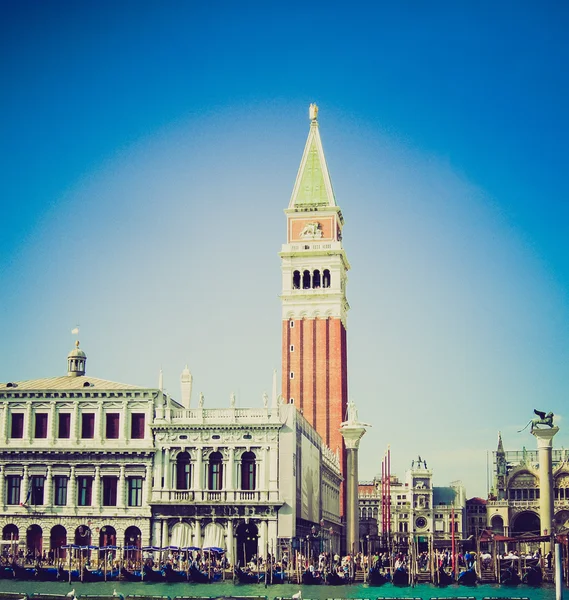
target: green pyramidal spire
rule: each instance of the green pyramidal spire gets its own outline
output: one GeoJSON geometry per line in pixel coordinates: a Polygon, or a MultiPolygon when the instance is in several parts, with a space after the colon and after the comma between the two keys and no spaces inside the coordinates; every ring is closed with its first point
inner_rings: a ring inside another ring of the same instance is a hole
{"type": "Polygon", "coordinates": [[[289,209],[308,210],[319,207],[335,207],[336,203],[320,137],[317,117],[318,109],[315,104],[311,104],[309,113],[311,122],[310,129],[297,177],[289,205],[289,209]]]}

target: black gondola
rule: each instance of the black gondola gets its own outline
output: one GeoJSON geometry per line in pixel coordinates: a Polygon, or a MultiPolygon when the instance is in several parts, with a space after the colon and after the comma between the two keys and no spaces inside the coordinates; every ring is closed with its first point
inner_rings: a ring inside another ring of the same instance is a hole
{"type": "Polygon", "coordinates": [[[209,573],[202,571],[192,564],[190,567],[190,578],[192,582],[199,583],[211,583],[212,579],[209,574],[209,573]]]}
{"type": "Polygon", "coordinates": [[[127,581],[138,582],[142,581],[142,575],[140,571],[132,571],[121,566],[120,573],[120,578],[127,581]]]}
{"type": "Polygon", "coordinates": [[[447,586],[455,583],[455,579],[454,579],[453,575],[445,571],[442,566],[438,569],[437,576],[437,586],[442,587],[447,586]]]}
{"type": "Polygon", "coordinates": [[[35,580],[37,572],[35,567],[22,567],[16,564],[13,564],[12,567],[15,579],[22,580],[35,580]]]}
{"type": "Polygon", "coordinates": [[[511,567],[506,569],[501,572],[501,577],[500,577],[502,585],[511,586],[516,586],[521,583],[521,579],[515,568],[511,567]]]}
{"type": "Polygon", "coordinates": [[[409,580],[409,576],[408,572],[405,567],[399,567],[394,570],[392,581],[394,585],[399,586],[407,586],[410,584],[409,580]]]}
{"type": "Polygon", "coordinates": [[[543,575],[542,571],[540,567],[536,565],[529,568],[525,573],[523,577],[523,583],[524,583],[530,586],[540,586],[543,581],[543,575]]]}
{"type": "Polygon", "coordinates": [[[63,581],[67,582],[71,581],[75,582],[80,581],[80,572],[76,569],[71,569],[71,578],[69,574],[69,570],[59,567],[58,570],[58,581],[63,581]]]}
{"type": "Polygon", "coordinates": [[[316,571],[305,570],[302,574],[302,583],[305,585],[317,585],[322,584],[323,579],[320,573],[316,571]]]}
{"type": "Polygon", "coordinates": [[[385,574],[380,571],[379,567],[373,567],[369,570],[368,577],[368,581],[369,585],[376,586],[380,586],[386,583],[391,580],[389,574],[385,574]]]}
{"type": "Polygon", "coordinates": [[[235,574],[237,578],[240,583],[249,584],[254,584],[264,580],[265,574],[260,572],[260,574],[249,571],[244,571],[239,567],[235,567],[235,574]]]}
{"type": "Polygon", "coordinates": [[[43,581],[55,581],[59,580],[59,570],[54,567],[36,567],[36,580],[43,581]]]}
{"type": "Polygon", "coordinates": [[[0,579],[14,579],[14,570],[9,566],[5,566],[0,568],[0,579]]]}
{"type": "Polygon", "coordinates": [[[170,563],[167,563],[163,570],[163,575],[165,580],[172,583],[177,582],[184,582],[189,580],[189,572],[183,571],[175,570],[170,563]]]}
{"type": "Polygon", "coordinates": [[[82,573],[81,581],[86,582],[102,582],[116,580],[118,577],[118,571],[110,569],[106,572],[102,569],[89,569],[86,567],[84,567],[82,573]]]}
{"type": "Polygon", "coordinates": [[[336,586],[341,585],[349,585],[350,581],[349,577],[340,575],[337,571],[331,571],[326,574],[325,578],[328,585],[336,586]]]}
{"type": "Polygon", "coordinates": [[[477,575],[474,569],[470,568],[461,572],[458,577],[458,583],[462,585],[468,586],[472,586],[476,585],[477,579],[477,575]]]}
{"type": "Polygon", "coordinates": [[[164,573],[160,570],[153,569],[150,565],[143,565],[143,575],[142,577],[145,582],[162,582],[165,580],[164,573]]]}

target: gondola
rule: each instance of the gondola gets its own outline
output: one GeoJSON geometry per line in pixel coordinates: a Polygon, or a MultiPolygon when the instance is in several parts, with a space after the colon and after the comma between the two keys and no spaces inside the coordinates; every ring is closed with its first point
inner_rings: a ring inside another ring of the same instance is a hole
{"type": "Polygon", "coordinates": [[[199,583],[210,583],[214,580],[208,573],[199,569],[194,565],[190,565],[190,578],[192,582],[199,583]]]}
{"type": "Polygon", "coordinates": [[[12,567],[15,579],[27,581],[31,580],[35,580],[37,572],[35,567],[22,567],[16,564],[13,564],[12,567]]]}
{"type": "Polygon", "coordinates": [[[162,570],[153,569],[150,565],[144,565],[143,570],[142,579],[146,582],[164,582],[165,578],[162,570]]]}
{"type": "Polygon", "coordinates": [[[261,582],[259,581],[264,581],[265,573],[257,573],[243,570],[239,567],[235,567],[235,574],[237,578],[240,583],[249,584],[253,584],[261,582]]]}
{"type": "Polygon", "coordinates": [[[189,580],[189,572],[183,571],[175,570],[169,562],[163,569],[163,575],[165,580],[172,583],[177,582],[185,582],[189,580]]]}
{"type": "Polygon", "coordinates": [[[81,581],[86,582],[99,582],[112,581],[118,579],[119,572],[112,569],[108,569],[105,574],[104,569],[90,569],[86,567],[83,567],[81,581]]]}
{"type": "Polygon", "coordinates": [[[404,587],[402,586],[407,586],[410,584],[409,579],[409,575],[407,569],[404,567],[399,567],[394,570],[393,574],[392,581],[394,585],[404,587]]]}
{"type": "Polygon", "coordinates": [[[322,584],[323,579],[320,573],[316,571],[305,570],[302,574],[302,584],[307,585],[317,585],[322,584]]]}
{"type": "Polygon", "coordinates": [[[453,575],[445,571],[442,566],[438,568],[437,577],[437,586],[442,587],[447,586],[455,583],[455,579],[454,579],[453,575]]]}
{"type": "Polygon", "coordinates": [[[58,580],[67,582],[71,581],[76,582],[80,581],[80,572],[76,569],[71,569],[71,578],[68,570],[61,567],[58,570],[58,580]]]}
{"type": "Polygon", "coordinates": [[[59,570],[55,567],[36,567],[36,580],[41,581],[55,581],[59,580],[59,570]]]}
{"type": "Polygon", "coordinates": [[[378,566],[373,567],[369,570],[368,577],[368,584],[374,586],[380,586],[386,583],[391,580],[390,576],[381,572],[378,566]]]}
{"type": "Polygon", "coordinates": [[[0,567],[0,579],[14,579],[14,572],[11,566],[2,566],[4,567],[0,567]]]}
{"type": "Polygon", "coordinates": [[[459,585],[472,586],[476,585],[477,579],[477,575],[474,569],[470,568],[461,572],[458,577],[458,581],[459,585]]]}
{"type": "Polygon", "coordinates": [[[511,567],[502,571],[500,579],[502,585],[511,586],[516,586],[521,583],[521,579],[515,568],[511,567]]]}
{"type": "Polygon", "coordinates": [[[273,571],[272,575],[269,575],[268,583],[276,584],[280,584],[285,582],[285,572],[278,568],[274,570],[273,571]]]}
{"type": "Polygon", "coordinates": [[[541,568],[536,565],[530,567],[525,573],[523,577],[523,583],[524,583],[530,586],[540,586],[543,581],[543,574],[541,568]]]}
{"type": "Polygon", "coordinates": [[[340,575],[337,571],[331,571],[326,573],[325,580],[326,580],[326,584],[334,586],[343,585],[349,585],[350,581],[349,577],[340,575]]]}
{"type": "Polygon", "coordinates": [[[121,567],[120,572],[120,578],[127,581],[138,582],[142,582],[142,575],[140,571],[132,571],[124,567],[121,567]]]}

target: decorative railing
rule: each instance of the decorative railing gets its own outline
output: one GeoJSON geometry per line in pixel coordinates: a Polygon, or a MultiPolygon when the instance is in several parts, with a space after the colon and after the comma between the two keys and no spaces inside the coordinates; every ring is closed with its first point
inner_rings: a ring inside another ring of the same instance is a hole
{"type": "Polygon", "coordinates": [[[279,495],[278,491],[257,491],[223,490],[215,491],[207,490],[153,490],[152,497],[152,503],[208,503],[215,502],[238,503],[256,503],[279,502],[279,495]]]}

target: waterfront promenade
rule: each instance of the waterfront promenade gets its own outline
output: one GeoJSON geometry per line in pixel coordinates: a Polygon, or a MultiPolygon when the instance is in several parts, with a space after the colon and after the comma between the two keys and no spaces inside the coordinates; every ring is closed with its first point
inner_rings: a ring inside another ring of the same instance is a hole
{"type": "Polygon", "coordinates": [[[527,598],[531,600],[555,600],[555,587],[549,583],[533,589],[525,585],[514,587],[494,585],[479,585],[472,587],[465,587],[454,585],[442,588],[429,584],[422,584],[411,587],[399,587],[389,584],[379,587],[372,587],[365,584],[355,584],[347,586],[301,586],[290,584],[279,584],[266,587],[262,584],[249,585],[235,584],[229,581],[211,584],[109,582],[105,583],[74,583],[19,581],[0,580],[0,593],[11,592],[26,594],[49,594],[63,597],[74,589],[77,600],[113,600],[113,592],[127,600],[151,600],[160,598],[164,600],[200,599],[205,598],[256,598],[272,600],[276,598],[290,598],[301,589],[303,600],[350,599],[374,600],[380,598],[399,598],[429,600],[433,598],[455,598],[481,600],[488,598],[527,598]]]}

